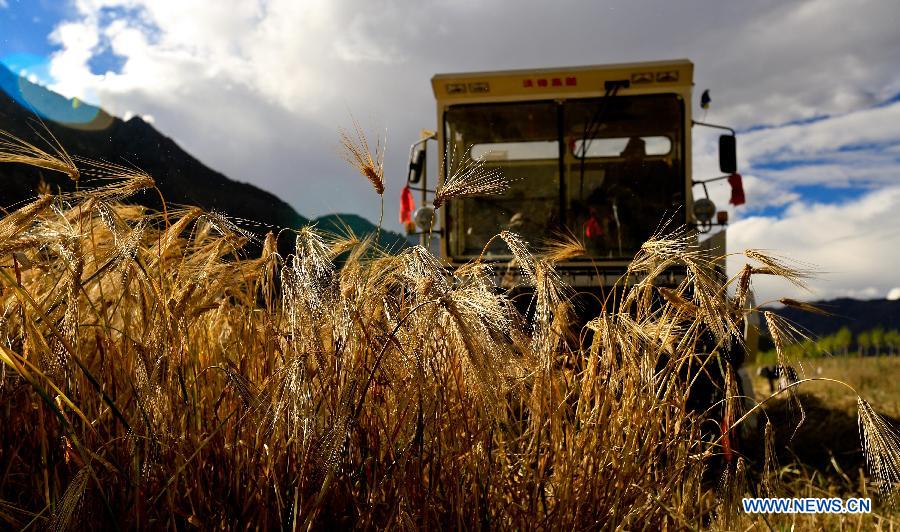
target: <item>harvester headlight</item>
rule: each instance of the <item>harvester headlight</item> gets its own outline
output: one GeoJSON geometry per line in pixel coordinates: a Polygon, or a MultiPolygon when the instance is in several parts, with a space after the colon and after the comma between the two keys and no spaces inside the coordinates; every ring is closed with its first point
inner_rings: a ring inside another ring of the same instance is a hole
{"type": "Polygon", "coordinates": [[[435,212],[433,208],[429,206],[423,206],[416,210],[413,215],[414,223],[423,231],[428,231],[433,227],[435,216],[435,212]]]}
{"type": "Polygon", "coordinates": [[[716,207],[713,201],[707,198],[696,199],[693,205],[693,212],[696,219],[699,223],[704,224],[710,223],[716,213],[716,207]]]}

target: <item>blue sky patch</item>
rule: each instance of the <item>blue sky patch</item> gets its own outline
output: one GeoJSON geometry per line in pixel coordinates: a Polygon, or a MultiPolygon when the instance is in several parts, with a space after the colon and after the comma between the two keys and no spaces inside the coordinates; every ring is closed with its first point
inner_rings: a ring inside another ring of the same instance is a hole
{"type": "Polygon", "coordinates": [[[754,208],[752,205],[748,204],[746,208],[741,212],[739,212],[739,218],[744,219],[756,216],[760,217],[781,218],[790,204],[787,204],[775,206],[776,205],[769,205],[754,208]]]}
{"type": "MultiPolygon", "coordinates": [[[[871,192],[872,188],[864,186],[832,187],[821,185],[802,185],[789,188],[791,192],[798,194],[800,198],[796,201],[809,204],[837,205],[856,200],[871,192]]],[[[781,205],[768,205],[760,207],[754,207],[752,202],[748,202],[747,207],[742,211],[741,218],[755,216],[781,218],[793,202],[781,205]]]]}
{"type": "Polygon", "coordinates": [[[895,103],[900,102],[900,93],[898,93],[872,107],[877,108],[886,107],[895,103]]]}
{"type": "Polygon", "coordinates": [[[821,165],[828,164],[832,162],[826,158],[816,158],[814,159],[778,159],[762,161],[752,161],[751,166],[754,171],[775,171],[786,170],[801,167],[821,165]]]}
{"type": "Polygon", "coordinates": [[[825,114],[821,114],[810,117],[793,120],[779,124],[763,124],[755,125],[745,128],[736,130],[738,134],[744,134],[762,130],[782,128],[784,127],[802,125],[807,125],[825,120],[831,118],[831,115],[825,114]]]}
{"type": "Polygon", "coordinates": [[[88,67],[93,74],[98,75],[103,75],[110,72],[115,73],[120,73],[126,61],[126,57],[115,54],[109,46],[102,46],[99,50],[95,51],[91,58],[87,62],[88,67]]]}
{"type": "Polygon", "coordinates": [[[878,143],[872,142],[868,142],[849,144],[840,147],[835,151],[840,152],[852,152],[867,151],[884,150],[900,144],[900,139],[896,139],[891,141],[878,143]]]}
{"type": "Polygon", "coordinates": [[[873,190],[869,187],[863,186],[831,187],[820,185],[804,185],[794,187],[793,186],[792,191],[797,193],[801,196],[801,200],[807,203],[830,204],[839,204],[857,200],[873,190]]]}
{"type": "Polygon", "coordinates": [[[0,10],[0,50],[3,50],[3,56],[20,53],[25,53],[47,57],[60,48],[49,41],[49,36],[61,19],[70,18],[76,16],[73,3],[54,0],[7,0],[8,7],[0,10]]]}

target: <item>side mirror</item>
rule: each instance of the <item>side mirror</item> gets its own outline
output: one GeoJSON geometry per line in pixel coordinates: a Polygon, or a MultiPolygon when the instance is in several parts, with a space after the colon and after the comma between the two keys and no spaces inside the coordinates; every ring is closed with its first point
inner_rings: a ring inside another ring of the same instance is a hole
{"type": "Polygon", "coordinates": [[[737,172],[736,138],[734,135],[721,135],[719,138],[719,164],[721,172],[728,174],[732,174],[737,172]]]}
{"type": "Polygon", "coordinates": [[[424,147],[420,147],[414,151],[414,152],[410,159],[408,175],[408,182],[415,184],[419,183],[423,174],[426,157],[426,152],[424,147]]]}

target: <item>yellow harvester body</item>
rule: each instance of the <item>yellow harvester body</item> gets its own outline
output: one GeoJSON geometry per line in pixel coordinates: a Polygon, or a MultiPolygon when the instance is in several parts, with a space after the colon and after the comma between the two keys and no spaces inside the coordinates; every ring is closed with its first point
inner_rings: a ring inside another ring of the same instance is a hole
{"type": "MultiPolygon", "coordinates": [[[[432,85],[437,104],[437,138],[441,176],[479,158],[487,168],[500,170],[512,184],[504,196],[475,198],[452,202],[441,214],[441,253],[452,263],[461,263],[480,255],[491,236],[504,229],[515,231],[534,244],[566,231],[587,242],[590,256],[561,265],[560,270],[574,286],[610,285],[624,269],[639,245],[663,226],[692,225],[691,128],[691,105],[693,65],[688,59],[625,64],[434,75],[432,85]]],[[[509,260],[509,252],[499,244],[488,246],[486,256],[497,261],[509,260]]],[[[724,247],[724,235],[718,235],[716,244],[724,247]]]]}

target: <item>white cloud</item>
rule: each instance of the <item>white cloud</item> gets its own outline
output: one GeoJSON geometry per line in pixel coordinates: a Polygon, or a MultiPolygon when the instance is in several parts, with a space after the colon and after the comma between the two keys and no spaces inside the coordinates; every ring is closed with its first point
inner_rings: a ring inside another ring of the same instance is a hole
{"type": "Polygon", "coordinates": [[[756,131],[742,136],[742,145],[745,159],[760,161],[781,161],[804,160],[826,154],[830,157],[853,157],[849,155],[833,153],[840,149],[855,146],[879,145],[900,142],[900,101],[889,105],[856,111],[804,125],[793,125],[756,131]]]}
{"type": "MultiPolygon", "coordinates": [[[[795,202],[786,211],[782,218],[766,217],[752,217],[739,221],[729,228],[728,250],[741,251],[745,249],[767,249],[781,256],[796,260],[802,267],[814,269],[818,273],[808,281],[810,292],[802,291],[785,282],[760,276],[754,281],[759,302],[770,301],[784,296],[805,299],[826,299],[838,297],[882,297],[900,281],[897,266],[900,262],[900,218],[894,215],[900,208],[900,187],[894,186],[870,193],[857,200],[838,205],[829,205],[795,202]]],[[[743,261],[740,257],[732,257],[729,262],[729,271],[737,271],[743,261]]]]}
{"type": "Polygon", "coordinates": [[[62,23],[56,27],[49,37],[51,41],[62,47],[62,51],[52,54],[49,70],[55,81],[50,88],[68,97],[78,97],[85,99],[92,89],[98,86],[102,80],[91,73],[88,64],[99,42],[98,28],[95,20],[87,19],[82,21],[62,23]]]}
{"type": "Polygon", "coordinates": [[[882,101],[900,91],[900,78],[893,72],[900,39],[895,27],[898,4],[877,0],[866,0],[850,3],[839,0],[823,0],[783,3],[754,4],[756,10],[749,15],[729,12],[723,5],[722,22],[704,34],[703,43],[711,48],[706,63],[698,63],[698,87],[714,86],[713,96],[719,95],[719,107],[713,107],[716,117],[742,127],[762,123],[777,124],[800,118],[847,112],[882,101]]]}
{"type": "Polygon", "coordinates": [[[886,297],[886,299],[891,300],[900,300],[900,287],[893,287],[888,293],[886,297]]]}

